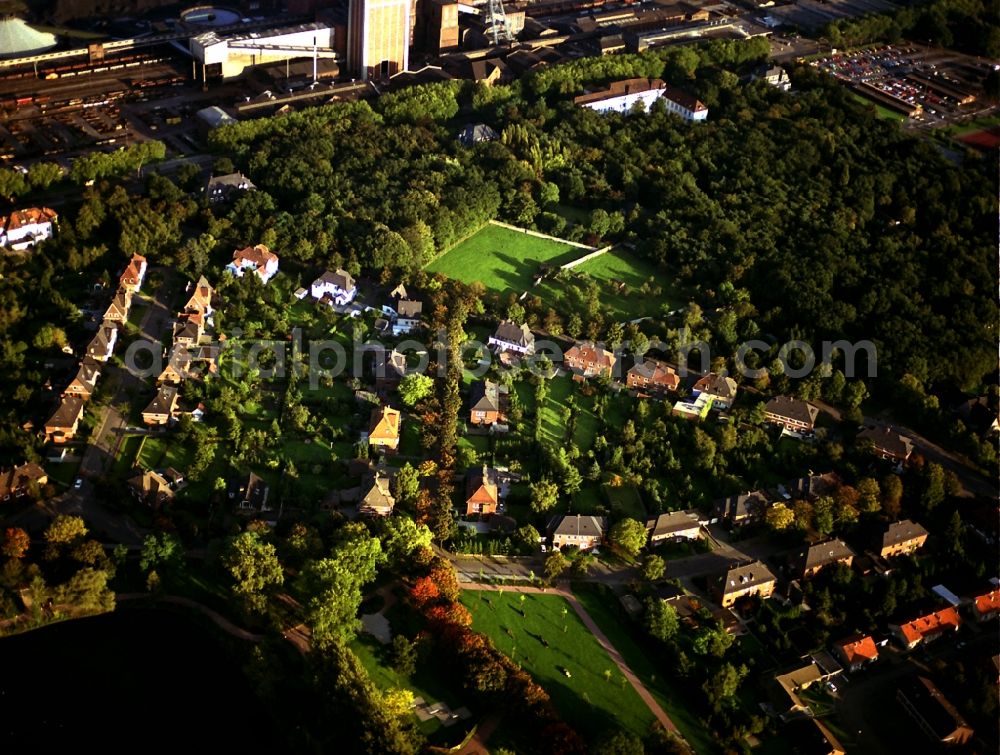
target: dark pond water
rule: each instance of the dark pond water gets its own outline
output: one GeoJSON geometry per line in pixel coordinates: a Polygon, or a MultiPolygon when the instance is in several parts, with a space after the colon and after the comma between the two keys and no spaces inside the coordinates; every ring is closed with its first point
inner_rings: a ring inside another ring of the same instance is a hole
{"type": "Polygon", "coordinates": [[[191,617],[165,610],[127,608],[111,614],[53,625],[18,636],[0,638],[0,753],[97,752],[256,753],[281,751],[269,717],[250,689],[242,671],[212,631],[191,617]]]}

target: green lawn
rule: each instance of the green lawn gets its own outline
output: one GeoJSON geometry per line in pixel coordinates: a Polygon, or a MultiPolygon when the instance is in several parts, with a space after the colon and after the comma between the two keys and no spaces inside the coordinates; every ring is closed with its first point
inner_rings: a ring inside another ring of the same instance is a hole
{"type": "Polygon", "coordinates": [[[615,486],[605,484],[603,488],[609,500],[612,512],[620,517],[629,517],[644,523],[646,519],[646,513],[639,493],[635,486],[626,484],[615,486]]]}
{"type": "Polygon", "coordinates": [[[529,235],[490,224],[485,227],[432,262],[427,269],[433,273],[440,273],[467,283],[480,281],[489,289],[502,292],[512,289],[520,292],[528,289],[540,263],[562,264],[582,255],[585,251],[562,243],[529,235]]]}
{"type": "Polygon", "coordinates": [[[668,675],[669,670],[656,663],[655,654],[640,645],[633,637],[629,622],[617,600],[610,591],[602,586],[588,586],[584,589],[575,589],[574,593],[589,614],[674,723],[697,753],[718,753],[718,749],[689,703],[692,693],[685,680],[668,675]]]}
{"type": "Polygon", "coordinates": [[[124,438],[119,446],[117,455],[114,461],[112,469],[115,475],[126,475],[131,471],[136,461],[136,455],[145,436],[131,435],[124,438]]]}
{"type": "Polygon", "coordinates": [[[563,597],[552,595],[524,595],[482,591],[464,591],[461,600],[473,615],[473,628],[490,636],[499,649],[524,667],[549,694],[562,717],[586,738],[591,739],[610,730],[624,728],[643,737],[654,721],[654,716],[563,597]],[[567,677],[562,669],[568,669],[572,676],[567,677]]]}
{"type": "Polygon", "coordinates": [[[884,119],[900,121],[905,121],[909,119],[903,114],[882,105],[855,92],[851,92],[851,96],[857,100],[867,105],[874,107],[879,117],[884,119]]]}
{"type": "Polygon", "coordinates": [[[143,469],[153,469],[161,466],[161,462],[165,455],[170,441],[165,437],[158,437],[146,436],[143,440],[136,459],[137,465],[143,469]]]}

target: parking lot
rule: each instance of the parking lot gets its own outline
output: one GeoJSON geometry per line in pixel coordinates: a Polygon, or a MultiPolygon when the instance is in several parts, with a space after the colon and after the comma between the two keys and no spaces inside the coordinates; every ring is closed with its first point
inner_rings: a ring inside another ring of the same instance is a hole
{"type": "Polygon", "coordinates": [[[813,61],[814,65],[848,83],[858,94],[891,111],[932,127],[944,125],[982,115],[987,108],[981,98],[983,80],[992,68],[989,62],[948,51],[910,46],[885,46],[846,54],[833,55],[813,61]]]}

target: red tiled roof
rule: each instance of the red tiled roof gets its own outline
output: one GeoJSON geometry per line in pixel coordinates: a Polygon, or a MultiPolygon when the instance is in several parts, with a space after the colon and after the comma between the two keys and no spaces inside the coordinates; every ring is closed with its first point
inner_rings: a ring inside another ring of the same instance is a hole
{"type": "Polygon", "coordinates": [[[901,632],[906,639],[908,643],[913,643],[925,637],[945,630],[949,628],[956,629],[960,626],[961,622],[960,616],[955,608],[950,607],[916,619],[900,626],[901,632]]]}
{"type": "Polygon", "coordinates": [[[857,661],[870,660],[874,660],[878,658],[878,650],[873,639],[870,635],[857,636],[841,641],[838,645],[848,662],[852,664],[857,661]]]}
{"type": "Polygon", "coordinates": [[[1000,588],[975,598],[975,606],[978,613],[985,614],[1000,611],[1000,588]]]}
{"type": "Polygon", "coordinates": [[[257,245],[240,250],[235,251],[233,257],[234,262],[240,265],[253,265],[258,269],[263,269],[269,261],[278,259],[277,255],[271,252],[267,246],[262,244],[257,245]]]}
{"type": "Polygon", "coordinates": [[[24,226],[39,223],[52,222],[57,218],[57,214],[54,210],[44,207],[41,208],[35,207],[12,211],[7,221],[7,231],[16,230],[24,226]]]}

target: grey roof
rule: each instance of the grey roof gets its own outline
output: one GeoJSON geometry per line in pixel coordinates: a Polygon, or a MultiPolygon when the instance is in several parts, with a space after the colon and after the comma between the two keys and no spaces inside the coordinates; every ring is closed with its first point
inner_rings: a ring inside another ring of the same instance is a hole
{"type": "Polygon", "coordinates": [[[517,345],[523,347],[531,347],[534,343],[534,337],[526,323],[520,326],[509,320],[504,320],[498,326],[495,332],[494,337],[496,340],[517,345]]]}
{"type": "Polygon", "coordinates": [[[107,355],[109,350],[110,345],[115,332],[115,328],[109,325],[107,320],[99,329],[88,345],[87,350],[88,355],[96,354],[107,355]]]}
{"type": "Polygon", "coordinates": [[[201,335],[198,323],[190,319],[185,319],[175,323],[173,330],[173,337],[175,340],[180,339],[186,339],[197,342],[201,335]]]}
{"type": "Polygon", "coordinates": [[[501,395],[505,395],[509,392],[507,386],[498,384],[488,380],[478,381],[472,385],[470,393],[470,401],[472,410],[485,411],[500,411],[500,407],[501,395]]]}
{"type": "Polygon", "coordinates": [[[775,575],[760,560],[734,566],[723,575],[722,593],[727,594],[744,590],[748,588],[776,581],[775,575]]]}
{"type": "Polygon", "coordinates": [[[697,516],[684,510],[662,514],[648,520],[646,526],[650,533],[652,538],[667,536],[675,532],[691,529],[699,524],[697,516]]]}
{"type": "Polygon", "coordinates": [[[499,138],[496,131],[486,124],[478,123],[480,124],[468,124],[460,133],[458,139],[463,146],[470,147],[478,143],[486,141],[493,141],[499,138]]]}
{"type": "Polygon", "coordinates": [[[808,424],[813,424],[820,410],[805,401],[787,396],[778,396],[768,401],[765,407],[765,411],[781,417],[808,424]]]}
{"type": "Polygon", "coordinates": [[[359,505],[359,511],[363,513],[373,513],[384,515],[391,513],[396,502],[390,491],[390,481],[388,477],[380,473],[371,474],[362,487],[365,492],[359,505]]]}
{"type": "Polygon", "coordinates": [[[269,489],[263,479],[251,472],[230,482],[228,494],[230,499],[241,504],[245,504],[249,507],[259,510],[266,510],[269,489]]]}
{"type": "Polygon", "coordinates": [[[78,422],[83,413],[85,403],[83,399],[78,396],[72,395],[68,395],[63,397],[59,406],[55,412],[46,423],[46,427],[69,427],[78,422]]]}
{"type": "Polygon", "coordinates": [[[909,519],[905,519],[897,522],[890,523],[882,536],[881,544],[883,548],[900,544],[928,534],[928,531],[919,524],[909,519]]]}
{"type": "Polygon", "coordinates": [[[716,502],[714,506],[714,512],[716,516],[733,520],[748,517],[754,517],[762,515],[768,504],[768,499],[762,491],[751,491],[727,497],[716,502]]]}
{"type": "Polygon", "coordinates": [[[100,376],[101,372],[101,364],[89,357],[85,357],[82,361],[76,376],[75,381],[80,383],[92,390],[95,388],[97,380],[100,376]]]}
{"type": "Polygon", "coordinates": [[[842,484],[838,475],[832,471],[821,474],[814,474],[784,483],[778,487],[778,494],[786,494],[792,499],[814,499],[820,496],[831,494],[842,484]]]}
{"type": "Polygon", "coordinates": [[[342,290],[352,290],[355,286],[355,280],[348,272],[340,268],[335,271],[326,271],[313,283],[330,283],[336,286],[342,290]]]}
{"type": "Polygon", "coordinates": [[[793,560],[798,570],[803,571],[823,566],[851,558],[857,554],[840,539],[833,539],[814,544],[799,551],[795,556],[793,560]]]}
{"type": "Polygon", "coordinates": [[[196,117],[203,121],[211,128],[217,128],[217,127],[237,122],[237,119],[234,118],[221,108],[217,106],[210,106],[197,111],[196,117]]]}
{"type": "Polygon", "coordinates": [[[574,515],[557,516],[550,521],[548,529],[555,535],[603,537],[607,527],[607,521],[605,517],[588,516],[578,514],[574,515]]]}
{"type": "Polygon", "coordinates": [[[724,399],[730,399],[735,398],[738,387],[734,379],[725,375],[721,375],[714,373],[710,373],[697,380],[694,386],[699,392],[703,392],[724,399]]]}

